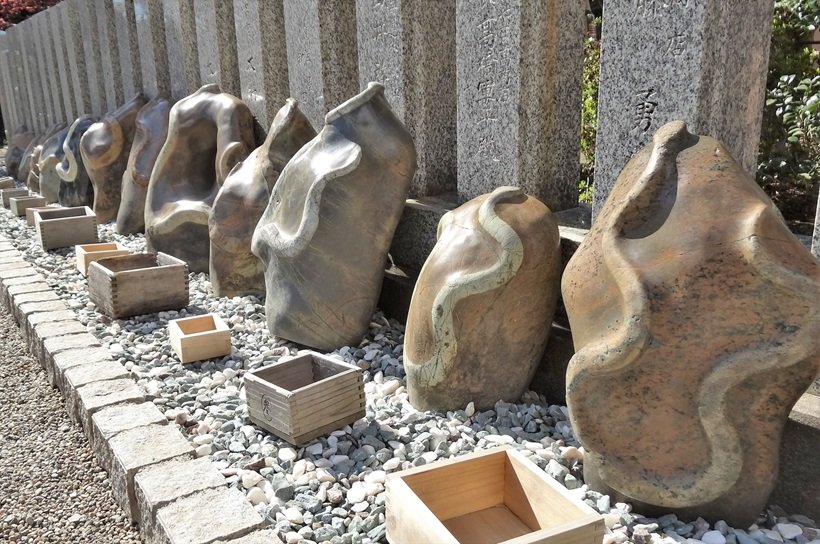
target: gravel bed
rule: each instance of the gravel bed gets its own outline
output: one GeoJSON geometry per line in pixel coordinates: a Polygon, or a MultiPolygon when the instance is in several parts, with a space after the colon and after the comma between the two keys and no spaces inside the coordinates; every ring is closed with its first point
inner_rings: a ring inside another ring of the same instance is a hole
{"type": "MultiPolygon", "coordinates": [[[[519,404],[498,402],[492,410],[477,413],[471,405],[452,413],[418,412],[408,403],[402,361],[404,326],[377,313],[373,316],[369,332],[359,345],[343,347],[330,355],[363,368],[368,417],[297,449],[250,423],[244,395],[243,373],[295,354],[301,346],[271,337],[265,325],[263,301],[255,297],[215,298],[206,274],[190,274],[190,305],[185,309],[115,321],[97,312],[88,299],[85,279],[75,269],[73,248],[43,253],[34,240],[34,229],[7,213],[0,213],[0,228],[45,274],[49,283],[77,313],[80,321],[110,350],[169,419],[175,421],[196,447],[197,455],[210,457],[233,485],[243,491],[272,528],[288,543],[330,542],[334,544],[385,542],[385,477],[388,473],[500,444],[512,444],[542,469],[604,515],[607,527],[604,543],[673,544],[677,542],[716,544],[774,544],[785,542],[820,544],[820,534],[813,520],[772,508],[759,518],[757,525],[739,530],[719,522],[713,527],[703,520],[678,520],[673,514],[654,520],[633,512],[629,504],[611,502],[609,497],[587,489],[582,480],[583,450],[576,441],[564,406],[550,405],[533,392],[527,393],[519,404]],[[182,366],[168,343],[167,320],[209,312],[218,313],[232,328],[233,352],[227,357],[182,366]]],[[[110,224],[99,227],[101,241],[118,242],[137,252],[144,250],[144,236],[118,236],[110,224]]]]}

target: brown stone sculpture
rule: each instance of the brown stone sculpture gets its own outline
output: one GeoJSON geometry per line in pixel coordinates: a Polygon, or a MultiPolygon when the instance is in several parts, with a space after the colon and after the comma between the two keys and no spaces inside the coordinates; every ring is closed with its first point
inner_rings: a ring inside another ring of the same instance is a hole
{"type": "Polygon", "coordinates": [[[416,155],[411,136],[389,107],[380,84],[370,83],[366,90],[329,112],[319,135],[301,149],[286,166],[273,189],[269,203],[253,234],[252,251],[264,262],[266,285],[266,313],[269,331],[274,335],[316,348],[327,350],[358,343],[367,329],[379,295],[388,250],[416,168],[416,155]]]}
{"type": "Polygon", "coordinates": [[[17,179],[23,183],[28,184],[28,180],[30,175],[34,156],[39,153],[39,149],[46,140],[65,126],[56,124],[51,126],[43,132],[31,139],[22,154],[19,165],[17,179]]]}
{"type": "Polygon", "coordinates": [[[58,198],[60,182],[60,178],[57,172],[57,166],[64,160],[64,154],[63,145],[69,130],[68,128],[64,128],[51,137],[43,144],[38,165],[40,176],[40,194],[45,198],[47,203],[54,203],[58,202],[58,198]]]}
{"type": "Polygon", "coordinates": [[[83,116],[74,121],[67,134],[63,144],[64,159],[56,168],[57,172],[61,180],[58,192],[58,202],[64,207],[87,206],[93,206],[94,191],[84,164],[80,159],[79,147],[82,136],[95,121],[91,116],[83,116]]]}
{"type": "Polygon", "coordinates": [[[136,130],[128,160],[127,167],[122,178],[122,195],[116,221],[116,231],[121,234],[131,234],[144,232],[145,222],[144,218],[145,204],[149,180],[158,156],[167,138],[169,115],[172,104],[167,97],[159,95],[144,105],[136,116],[136,130]]]}
{"type": "Polygon", "coordinates": [[[90,126],[80,139],[80,153],[90,180],[94,189],[94,198],[93,209],[100,225],[116,219],[121,197],[122,178],[126,168],[136,128],[136,115],[146,102],[146,98],[139,92],[130,100],[118,108],[108,113],[98,122],[90,126]]]}
{"type": "Polygon", "coordinates": [[[208,218],[212,204],[221,186],[231,169],[248,155],[255,145],[252,115],[244,102],[229,94],[222,92],[218,85],[210,83],[171,107],[167,139],[158,157],[149,183],[145,208],[145,226],[146,240],[149,250],[170,254],[187,262],[192,272],[209,272],[208,218]]]}
{"type": "Polygon", "coordinates": [[[438,227],[437,243],[424,265],[417,280],[408,314],[404,348],[404,359],[410,403],[419,410],[457,410],[473,401],[477,409],[490,409],[498,400],[515,401],[524,393],[538,366],[545,348],[560,288],[561,258],[558,226],[550,211],[543,203],[513,187],[501,187],[488,194],[474,199],[443,216],[438,227]]]}
{"type": "Polygon", "coordinates": [[[574,432],[587,451],[584,464],[585,479],[593,488],[630,501],[645,515],[674,511],[687,518],[724,519],[734,527],[748,526],[762,510],[777,477],[779,440],[790,409],[820,370],[820,265],[790,232],[772,202],[716,139],[689,134],[683,122],[671,122],[655,133],[653,144],[639,152],[624,169],[595,224],[567,266],[561,287],[577,348],[567,373],[567,396],[574,432]]]}
{"type": "Polygon", "coordinates": [[[5,161],[8,175],[16,179],[19,173],[19,170],[24,153],[35,136],[25,125],[21,125],[11,136],[5,161]]]}
{"type": "Polygon", "coordinates": [[[26,183],[29,190],[39,194],[40,191],[40,176],[39,163],[42,150],[43,144],[39,142],[32,150],[29,159],[29,168],[26,183]]]}
{"type": "Polygon", "coordinates": [[[210,251],[210,279],[215,295],[228,297],[265,294],[265,282],[262,262],[251,252],[251,241],[254,230],[267,205],[271,190],[288,161],[308,142],[316,136],[316,132],[298,107],[297,101],[291,98],[275,117],[265,142],[234,168],[226,179],[214,202],[209,219],[210,251]]]}

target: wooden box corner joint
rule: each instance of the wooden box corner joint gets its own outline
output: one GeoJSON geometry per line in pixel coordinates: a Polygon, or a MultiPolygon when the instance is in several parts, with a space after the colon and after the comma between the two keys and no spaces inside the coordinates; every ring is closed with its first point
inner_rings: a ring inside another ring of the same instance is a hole
{"type": "Polygon", "coordinates": [[[35,227],[40,244],[43,250],[47,250],[97,242],[98,238],[96,216],[88,206],[51,208],[35,211],[33,215],[35,227]]]}

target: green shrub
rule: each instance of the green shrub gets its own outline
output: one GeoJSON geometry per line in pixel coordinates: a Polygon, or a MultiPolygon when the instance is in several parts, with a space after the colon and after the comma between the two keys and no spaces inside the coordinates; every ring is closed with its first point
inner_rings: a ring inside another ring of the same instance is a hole
{"type": "Polygon", "coordinates": [[[598,88],[600,67],[600,42],[593,38],[587,38],[584,45],[585,55],[583,70],[581,133],[581,173],[579,185],[579,201],[588,203],[592,203],[597,122],[598,88]]]}

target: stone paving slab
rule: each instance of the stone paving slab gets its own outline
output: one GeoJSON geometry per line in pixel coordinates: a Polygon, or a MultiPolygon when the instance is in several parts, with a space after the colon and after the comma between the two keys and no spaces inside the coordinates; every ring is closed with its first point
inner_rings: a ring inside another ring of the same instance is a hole
{"type": "Polygon", "coordinates": [[[269,529],[257,531],[245,536],[229,540],[218,540],[213,544],[283,544],[283,541],[279,538],[275,532],[269,529]]]}
{"type": "Polygon", "coordinates": [[[110,458],[110,450],[107,442],[118,433],[137,427],[154,424],[166,424],[167,420],[161,411],[152,402],[145,402],[136,404],[120,404],[101,409],[92,415],[90,442],[100,465],[106,469],[106,458],[110,458]]]}
{"type": "Polygon", "coordinates": [[[92,362],[112,360],[110,354],[107,349],[100,347],[89,347],[84,349],[75,349],[55,354],[53,358],[54,363],[49,376],[51,380],[51,384],[55,386],[61,391],[65,393],[64,373],[71,367],[92,362]]]}
{"type": "Polygon", "coordinates": [[[39,306],[30,305],[30,303],[47,302],[57,302],[64,305],[56,293],[49,291],[22,293],[11,296],[12,304],[14,311],[12,312],[18,325],[25,323],[25,318],[29,313],[33,313],[39,311],[52,311],[51,309],[45,310],[39,310],[39,306]]]}
{"type": "Polygon", "coordinates": [[[34,328],[34,333],[29,335],[29,348],[31,352],[38,360],[42,361],[45,340],[56,337],[86,332],[86,327],[79,323],[75,318],[71,320],[49,321],[37,324],[34,328]]]}
{"type": "Polygon", "coordinates": [[[14,295],[18,294],[45,291],[49,291],[50,287],[44,282],[36,282],[19,285],[12,285],[6,290],[7,296],[2,299],[2,302],[10,314],[13,314],[14,308],[12,302],[14,295]]]}
{"type": "MultiPolygon", "coordinates": [[[[40,302],[30,302],[21,304],[15,307],[14,317],[18,325],[24,324],[27,320],[28,316],[35,313],[56,311],[68,309],[67,305],[61,300],[52,300],[40,302]]],[[[20,328],[26,341],[28,341],[28,330],[25,328],[20,328]]]]}
{"type": "Polygon", "coordinates": [[[33,341],[30,337],[35,333],[35,329],[39,324],[61,321],[67,321],[71,320],[76,321],[76,313],[67,309],[30,314],[27,318],[25,324],[20,323],[23,335],[31,345],[33,341]]]}
{"type": "Polygon", "coordinates": [[[54,360],[54,355],[59,352],[71,349],[100,346],[99,341],[93,336],[86,332],[81,332],[62,336],[47,338],[43,341],[41,362],[48,371],[53,372],[54,360]]]}
{"type": "Polygon", "coordinates": [[[38,282],[45,282],[45,277],[38,273],[33,275],[16,277],[5,279],[0,282],[0,300],[6,300],[8,296],[7,293],[7,289],[12,286],[38,282]]]}
{"type": "MultiPolygon", "coordinates": [[[[112,360],[107,360],[78,365],[68,369],[64,372],[65,396],[65,400],[68,411],[76,413],[79,411],[79,398],[77,392],[79,388],[87,384],[95,382],[119,379],[125,379],[130,378],[130,375],[120,363],[112,360]]],[[[91,426],[86,427],[86,433],[90,438],[91,434],[91,426]]]]}
{"type": "Polygon", "coordinates": [[[77,404],[77,412],[70,414],[74,420],[80,423],[84,429],[90,429],[92,414],[105,407],[121,403],[140,403],[145,401],[142,392],[131,377],[126,379],[111,380],[91,383],[78,388],[76,394],[79,400],[77,404]]]}

